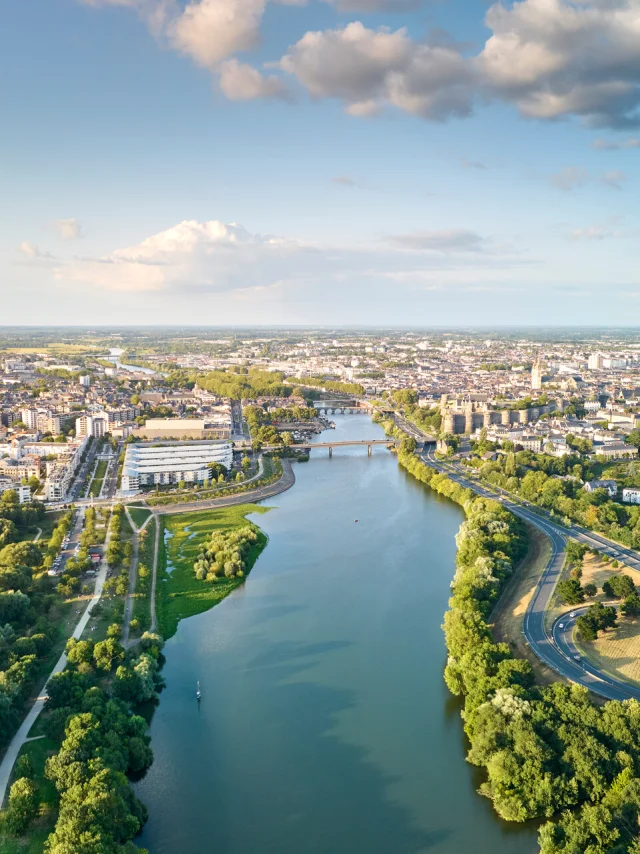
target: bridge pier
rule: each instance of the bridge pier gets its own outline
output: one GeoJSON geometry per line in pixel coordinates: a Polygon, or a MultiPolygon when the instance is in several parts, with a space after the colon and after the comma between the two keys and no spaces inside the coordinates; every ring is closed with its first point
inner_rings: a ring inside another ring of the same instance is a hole
{"type": "Polygon", "coordinates": [[[332,458],[332,454],[333,448],[331,447],[329,447],[329,458],[332,458]]]}
{"type": "Polygon", "coordinates": [[[368,445],[368,456],[372,456],[372,446],[370,445],[368,445]]]}

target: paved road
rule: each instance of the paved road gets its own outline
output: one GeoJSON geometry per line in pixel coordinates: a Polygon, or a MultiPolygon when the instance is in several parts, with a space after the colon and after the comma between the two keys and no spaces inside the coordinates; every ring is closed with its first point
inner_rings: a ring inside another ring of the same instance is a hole
{"type": "MultiPolygon", "coordinates": [[[[545,626],[545,615],[565,561],[565,549],[568,536],[595,548],[606,554],[623,557],[629,567],[640,572],[640,557],[633,550],[624,548],[602,536],[575,526],[569,530],[536,512],[530,504],[514,501],[503,494],[497,496],[506,508],[544,533],[551,540],[552,552],[525,614],[523,632],[527,642],[538,658],[562,676],[574,682],[581,684],[605,698],[622,700],[634,697],[640,698],[640,690],[599,670],[592,664],[581,658],[576,660],[578,653],[570,637],[573,622],[564,615],[556,621],[556,625],[563,623],[564,629],[560,634],[548,633],[545,626]]],[[[468,477],[454,464],[437,461],[432,449],[421,453],[422,459],[460,485],[471,489],[478,494],[495,500],[497,492],[468,477]]]]}
{"type": "MultiPolygon", "coordinates": [[[[29,732],[43,709],[47,696],[45,684],[45,688],[36,699],[19,729],[12,739],[0,764],[0,807],[4,801],[12,770],[23,744],[27,741],[29,732]]],[[[103,558],[96,578],[93,596],[80,618],[71,637],[79,640],[89,620],[94,606],[99,602],[107,575],[107,560],[103,558]]],[[[63,652],[50,674],[47,680],[64,669],[67,662],[66,653],[63,652]]],[[[105,548],[109,538],[108,533],[105,548]]]]}

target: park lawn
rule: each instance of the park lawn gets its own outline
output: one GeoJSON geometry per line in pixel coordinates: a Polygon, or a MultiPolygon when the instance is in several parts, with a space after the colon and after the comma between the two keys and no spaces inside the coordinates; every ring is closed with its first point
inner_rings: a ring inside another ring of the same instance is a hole
{"type": "MultiPolygon", "coordinates": [[[[193,565],[204,543],[214,530],[227,530],[252,524],[246,518],[247,514],[267,512],[268,508],[251,504],[223,508],[162,517],[161,523],[163,527],[159,548],[156,605],[159,631],[166,640],[175,633],[180,620],[207,611],[243,583],[245,579],[226,579],[215,582],[200,581],[194,576],[193,565]]],[[[261,529],[255,527],[260,537],[248,557],[247,563],[249,572],[268,541],[261,529]]]]}
{"type": "Polygon", "coordinates": [[[135,624],[130,630],[130,637],[137,637],[149,629],[151,620],[150,609],[150,597],[155,539],[157,520],[153,518],[146,527],[144,532],[139,540],[138,567],[135,590],[132,606],[132,621],[137,620],[137,629],[135,624]],[[140,578],[139,569],[142,564],[149,572],[145,579],[140,578]]]}
{"type": "Polygon", "coordinates": [[[151,514],[151,511],[144,508],[134,507],[128,507],[132,519],[137,527],[141,528],[151,514]]]}
{"type": "Polygon", "coordinates": [[[91,482],[90,493],[93,497],[98,497],[102,488],[104,477],[106,473],[108,464],[105,460],[98,461],[98,463],[93,481],[91,482]]]}
{"type": "Polygon", "coordinates": [[[51,537],[54,529],[64,514],[65,511],[55,511],[51,512],[46,512],[44,518],[37,523],[38,528],[42,529],[42,534],[39,540],[45,544],[46,544],[51,537]]]}

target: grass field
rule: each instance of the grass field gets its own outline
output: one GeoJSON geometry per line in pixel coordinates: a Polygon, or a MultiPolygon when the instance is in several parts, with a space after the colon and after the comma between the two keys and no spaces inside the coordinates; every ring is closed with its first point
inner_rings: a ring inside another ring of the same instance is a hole
{"type": "MultiPolygon", "coordinates": [[[[153,564],[154,546],[157,520],[152,519],[146,527],[139,540],[138,565],[138,571],[134,596],[133,598],[132,623],[130,630],[130,637],[138,637],[150,627],[151,618],[150,609],[151,573],[153,564]],[[149,573],[143,580],[139,571],[142,565],[149,573]]],[[[151,514],[147,513],[147,518],[151,514]]]]}
{"type": "MultiPolygon", "coordinates": [[[[574,639],[581,652],[599,668],[618,678],[640,684],[640,618],[633,619],[620,617],[618,628],[606,631],[594,642],[582,642],[574,633],[574,639]]],[[[602,584],[613,575],[628,574],[637,583],[637,573],[630,570],[622,564],[615,568],[588,554],[583,563],[582,584],[595,583],[600,593],[591,601],[609,602],[609,598],[601,592],[602,584]]]]}
{"type": "Polygon", "coordinates": [[[99,461],[96,469],[94,478],[91,484],[90,491],[90,495],[97,497],[100,493],[105,475],[107,470],[108,464],[106,460],[99,461]]]}
{"type": "Polygon", "coordinates": [[[25,347],[5,348],[0,352],[14,354],[29,355],[41,353],[80,354],[95,351],[96,348],[85,345],[75,344],[69,344],[62,342],[57,343],[52,343],[38,347],[25,347]]]}
{"type": "MultiPolygon", "coordinates": [[[[257,505],[247,504],[213,510],[162,517],[163,533],[160,543],[156,604],[159,630],[166,640],[174,634],[180,620],[204,612],[218,603],[244,582],[244,579],[226,579],[214,583],[197,580],[192,569],[202,545],[214,530],[238,528],[249,524],[245,515],[256,512],[263,513],[268,509],[257,505]]],[[[253,566],[260,553],[267,543],[266,536],[259,530],[259,539],[247,561],[249,568],[253,566]]]]}
{"type": "Polygon", "coordinates": [[[151,514],[151,511],[143,508],[133,507],[129,507],[129,512],[135,524],[139,528],[144,524],[151,514]]]}
{"type": "Polygon", "coordinates": [[[580,641],[575,637],[576,644],[583,654],[599,668],[618,678],[640,685],[640,618],[620,618],[618,628],[608,630],[595,641],[587,643],[580,641]]]}

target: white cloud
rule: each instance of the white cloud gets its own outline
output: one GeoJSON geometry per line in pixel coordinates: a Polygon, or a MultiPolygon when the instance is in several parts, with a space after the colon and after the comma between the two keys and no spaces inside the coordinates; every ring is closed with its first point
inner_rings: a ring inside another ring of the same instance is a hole
{"type": "Polygon", "coordinates": [[[75,240],[82,236],[82,227],[80,222],[75,218],[68,218],[66,219],[62,219],[54,220],[52,224],[53,228],[57,231],[61,238],[65,240],[75,240]]]}
{"type": "Polygon", "coordinates": [[[620,189],[626,178],[625,174],[623,172],[616,170],[611,170],[604,173],[601,180],[607,185],[616,189],[620,189]]]}
{"type": "Polygon", "coordinates": [[[569,240],[574,241],[601,241],[606,239],[617,238],[628,236],[626,232],[603,225],[593,225],[586,227],[573,229],[569,235],[569,240]]]}
{"type": "Polygon", "coordinates": [[[561,171],[550,176],[551,183],[557,188],[566,191],[570,191],[583,186],[590,180],[589,172],[585,169],[573,167],[564,167],[561,171]]]}
{"type": "Polygon", "coordinates": [[[591,183],[599,183],[618,190],[622,190],[622,184],[626,181],[626,177],[623,172],[616,170],[607,171],[599,176],[591,174],[588,170],[582,168],[572,167],[565,167],[557,173],[550,175],[549,179],[555,187],[566,192],[570,192],[591,183]]]}
{"type": "Polygon", "coordinates": [[[607,140],[600,138],[596,139],[593,143],[593,148],[597,150],[608,151],[615,150],[640,149],[640,138],[633,137],[622,140],[607,140]]]}
{"type": "Polygon", "coordinates": [[[498,2],[490,8],[485,22],[493,32],[479,57],[479,63],[488,85],[501,97],[516,104],[522,114],[529,117],[550,119],[576,114],[596,126],[621,126],[637,124],[639,119],[640,90],[638,84],[640,73],[640,19],[637,0],[598,0],[576,3],[563,0],[524,0],[507,7],[498,2]]]}
{"type": "MultiPolygon", "coordinates": [[[[639,0],[522,0],[506,7],[499,2],[489,8],[485,24],[493,32],[477,56],[464,56],[451,42],[430,43],[413,41],[404,30],[370,29],[356,20],[343,28],[305,33],[274,66],[294,75],[313,98],[334,98],[342,101],[348,114],[367,117],[388,106],[435,121],[470,114],[473,100],[496,98],[515,104],[523,116],[547,120],[576,115],[592,126],[625,127],[640,126],[640,29],[639,0]]],[[[258,46],[266,0],[189,0],[185,8],[175,0],[79,0],[92,5],[127,6],[136,10],[154,33],[201,66],[217,74],[221,62],[258,46]]],[[[278,80],[239,64],[235,71],[227,69],[221,90],[240,100],[279,96],[278,80]]],[[[327,0],[339,10],[364,12],[403,11],[420,4],[420,0],[327,0]]],[[[279,0],[296,6],[304,0],[279,0]]]]}
{"type": "Polygon", "coordinates": [[[313,286],[316,290],[332,280],[363,286],[393,277],[424,281],[435,275],[464,275],[480,268],[498,271],[525,263],[512,252],[482,252],[488,242],[475,232],[464,230],[421,232],[389,237],[383,242],[354,246],[310,244],[289,238],[255,234],[235,223],[225,224],[216,220],[202,222],[184,221],[137,244],[97,258],[76,258],[55,266],[55,277],[59,282],[84,287],[91,286],[107,291],[194,295],[213,292],[234,294],[275,289],[313,286]]]}
{"type": "Polygon", "coordinates": [[[170,41],[174,47],[191,58],[199,65],[214,71],[218,63],[238,52],[249,50],[259,43],[260,25],[265,6],[265,0],[192,0],[185,8],[182,14],[169,25],[167,30],[170,41]]]}
{"type": "Polygon", "coordinates": [[[48,252],[41,249],[29,241],[24,241],[19,244],[18,249],[19,252],[26,257],[34,261],[48,261],[53,259],[53,256],[48,252]]]}
{"type": "Polygon", "coordinates": [[[288,94],[282,79],[274,75],[263,76],[254,66],[239,62],[234,58],[223,63],[220,67],[219,85],[221,90],[228,99],[245,101],[259,99],[271,98],[288,99],[288,94]]]}
{"type": "Polygon", "coordinates": [[[389,242],[403,248],[419,251],[431,250],[445,253],[458,252],[479,252],[485,248],[486,242],[482,236],[474,231],[463,229],[449,229],[451,230],[428,231],[417,231],[402,235],[395,235],[388,238],[389,242]]]}
{"type": "Polygon", "coordinates": [[[306,33],[280,61],[280,67],[297,78],[313,98],[335,98],[341,100],[349,113],[356,116],[370,115],[385,106],[390,105],[407,112],[433,119],[443,119],[451,115],[467,115],[471,108],[471,77],[469,65],[456,49],[449,46],[418,44],[409,38],[404,28],[394,31],[385,28],[369,29],[359,22],[352,22],[342,29],[306,33]]]}

